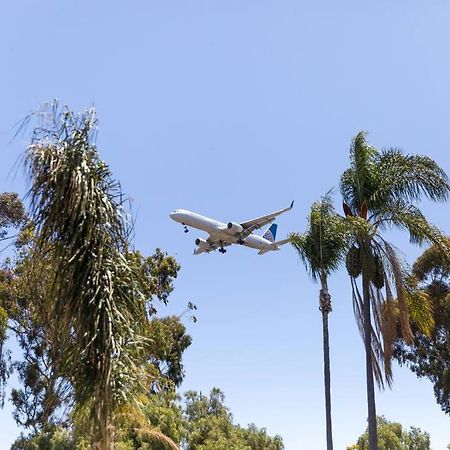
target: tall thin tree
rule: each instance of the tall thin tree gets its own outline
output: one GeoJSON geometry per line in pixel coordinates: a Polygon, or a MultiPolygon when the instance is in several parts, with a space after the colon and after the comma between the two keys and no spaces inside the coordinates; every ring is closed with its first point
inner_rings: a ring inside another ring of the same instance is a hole
{"type": "Polygon", "coordinates": [[[319,201],[314,203],[311,208],[306,232],[302,234],[294,233],[290,236],[292,244],[298,253],[312,279],[320,282],[321,287],[319,297],[319,309],[322,314],[323,342],[324,374],[326,420],[326,430],[327,450],[333,450],[331,406],[330,365],[328,316],[332,309],[328,285],[328,276],[338,268],[346,247],[346,233],[343,218],[335,213],[329,193],[319,201]]]}
{"type": "Polygon", "coordinates": [[[93,447],[104,450],[112,449],[114,444],[112,423],[114,408],[124,402],[131,403],[138,383],[137,369],[140,363],[139,352],[145,317],[144,304],[133,269],[126,257],[128,250],[127,223],[122,206],[123,200],[119,184],[113,178],[107,165],[99,158],[94,141],[96,126],[95,110],[89,110],[77,116],[68,110],[60,111],[56,104],[46,112],[36,129],[26,159],[31,184],[30,193],[32,218],[35,225],[37,241],[40,248],[51,253],[55,265],[52,316],[62,332],[73,337],[73,343],[65,354],[65,369],[73,386],[77,405],[90,407],[93,426],[93,447]]]}
{"type": "Polygon", "coordinates": [[[430,157],[404,154],[398,149],[377,150],[366,142],[366,132],[360,132],[353,140],[350,150],[350,167],[342,175],[340,184],[345,215],[354,239],[354,244],[347,254],[346,263],[351,279],[355,315],[365,344],[369,435],[370,450],[377,450],[377,431],[374,384],[374,376],[381,386],[392,383],[391,363],[393,342],[396,336],[397,316],[399,316],[400,325],[404,339],[409,342],[412,338],[409,322],[405,282],[405,272],[395,247],[384,239],[381,232],[390,227],[408,231],[411,243],[431,242],[444,247],[446,243],[439,229],[430,224],[415,204],[424,197],[432,201],[446,201],[450,192],[450,183],[445,173],[430,157]],[[356,280],[361,276],[362,296],[356,280]],[[397,301],[392,298],[395,290],[397,301]]]}

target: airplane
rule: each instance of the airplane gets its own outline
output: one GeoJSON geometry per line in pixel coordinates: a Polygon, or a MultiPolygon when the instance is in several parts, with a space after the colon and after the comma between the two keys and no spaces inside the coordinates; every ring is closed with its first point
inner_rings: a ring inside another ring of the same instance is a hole
{"type": "Polygon", "coordinates": [[[276,217],[292,209],[294,204],[293,200],[289,207],[252,220],[240,223],[230,222],[226,224],[187,210],[181,209],[174,210],[169,216],[175,221],[183,225],[185,234],[189,231],[188,226],[207,232],[210,236],[206,239],[198,238],[194,241],[197,247],[194,251],[194,255],[217,250],[223,254],[227,251],[225,247],[235,244],[239,244],[252,248],[259,249],[259,255],[272,251],[280,250],[280,247],[290,241],[287,239],[275,241],[277,228],[277,224],[273,223],[262,236],[253,234],[253,232],[273,222],[276,217]]]}

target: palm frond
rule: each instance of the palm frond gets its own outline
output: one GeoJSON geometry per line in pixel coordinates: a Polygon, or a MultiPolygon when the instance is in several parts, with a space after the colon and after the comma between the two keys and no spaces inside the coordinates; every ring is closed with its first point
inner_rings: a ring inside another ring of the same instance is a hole
{"type": "Polygon", "coordinates": [[[300,233],[290,233],[289,236],[290,242],[297,252],[300,259],[304,264],[306,269],[312,278],[316,279],[316,273],[311,270],[311,266],[309,263],[309,259],[307,256],[309,248],[308,247],[309,243],[307,241],[307,235],[300,233]]]}
{"type": "Polygon", "coordinates": [[[384,365],[384,350],[379,336],[371,326],[371,331],[372,335],[371,342],[372,347],[371,351],[371,355],[375,379],[378,385],[381,389],[385,389],[385,381],[389,388],[392,383],[392,374],[389,367],[386,368],[384,365]]]}
{"type": "Polygon", "coordinates": [[[381,322],[382,327],[381,331],[383,342],[384,375],[390,387],[393,379],[392,368],[393,345],[397,336],[397,318],[395,304],[392,298],[387,298],[381,306],[382,315],[381,322]]]}
{"type": "Polygon", "coordinates": [[[449,197],[450,191],[450,185],[449,180],[445,172],[437,163],[427,156],[403,154],[400,150],[396,148],[382,151],[377,157],[377,164],[383,174],[379,187],[374,197],[374,202],[382,204],[394,200],[401,200],[409,202],[414,202],[419,200],[424,196],[433,201],[445,201],[449,197]]]}
{"type": "MultiPolygon", "coordinates": [[[[141,440],[148,443],[157,441],[167,448],[173,450],[179,450],[180,448],[176,442],[153,425],[152,425],[147,417],[143,412],[142,408],[137,408],[129,404],[123,404],[114,416],[116,426],[131,426],[133,430],[139,438],[141,440]]],[[[148,403],[148,399],[146,399],[144,403],[148,403]]]]}
{"type": "Polygon", "coordinates": [[[135,431],[142,440],[147,441],[157,441],[161,443],[168,448],[174,450],[180,450],[179,446],[169,437],[160,431],[151,427],[148,426],[144,427],[135,428],[135,431]]]}
{"type": "MultiPolygon", "coordinates": [[[[384,350],[383,346],[381,342],[382,332],[380,320],[375,320],[374,324],[370,326],[372,336],[371,343],[371,355],[375,379],[378,385],[383,390],[385,386],[385,380],[390,388],[392,381],[392,373],[390,369],[390,361],[388,361],[386,365],[384,350]]],[[[363,342],[365,334],[364,327],[364,312],[363,301],[356,280],[351,278],[352,295],[354,316],[363,342]]],[[[371,307],[375,317],[379,317],[378,305],[372,303],[371,307]]]]}
{"type": "Polygon", "coordinates": [[[375,289],[371,284],[370,289],[370,294],[372,313],[374,329],[379,337],[382,332],[382,310],[384,299],[381,294],[381,290],[375,289]]]}
{"type": "Polygon", "coordinates": [[[405,286],[406,298],[411,321],[424,335],[429,337],[432,335],[435,325],[433,303],[429,293],[425,290],[420,288],[418,285],[418,281],[415,277],[411,276],[406,279],[405,286]]]}
{"type": "Polygon", "coordinates": [[[363,301],[361,295],[359,291],[358,285],[355,279],[351,277],[350,279],[351,283],[352,293],[352,302],[355,319],[360,333],[364,340],[364,323],[363,310],[364,312],[363,301]]]}
{"type": "Polygon", "coordinates": [[[438,228],[428,222],[424,215],[416,206],[409,204],[402,200],[396,200],[386,204],[377,211],[377,215],[375,219],[377,225],[382,229],[383,227],[390,226],[405,230],[409,232],[411,243],[421,244],[427,242],[438,245],[440,248],[449,249],[449,242],[438,228]]]}
{"type": "Polygon", "coordinates": [[[340,189],[345,203],[349,205],[355,215],[358,215],[364,202],[368,202],[376,188],[380,177],[378,169],[375,163],[375,158],[378,153],[376,149],[368,144],[366,138],[367,133],[361,130],[352,141],[350,152],[350,159],[351,167],[344,172],[340,181],[340,189]]]}
{"type": "Polygon", "coordinates": [[[389,243],[385,242],[386,255],[390,264],[390,269],[394,280],[399,310],[400,323],[403,337],[407,342],[412,342],[413,338],[409,320],[409,315],[404,284],[404,273],[396,253],[393,247],[389,243]]]}
{"type": "Polygon", "coordinates": [[[338,268],[344,255],[344,252],[348,245],[348,237],[344,223],[344,219],[335,213],[331,198],[327,193],[320,201],[314,203],[311,208],[308,220],[308,227],[305,233],[301,234],[295,233],[290,234],[291,243],[297,251],[299,256],[313,279],[317,279],[322,274],[329,274],[338,268]]]}

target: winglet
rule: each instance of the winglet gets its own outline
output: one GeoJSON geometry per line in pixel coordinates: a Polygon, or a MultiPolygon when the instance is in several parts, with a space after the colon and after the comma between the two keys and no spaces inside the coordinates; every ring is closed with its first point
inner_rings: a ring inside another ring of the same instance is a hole
{"type": "Polygon", "coordinates": [[[294,200],[293,200],[290,205],[289,209],[292,209],[294,204],[294,200]]]}

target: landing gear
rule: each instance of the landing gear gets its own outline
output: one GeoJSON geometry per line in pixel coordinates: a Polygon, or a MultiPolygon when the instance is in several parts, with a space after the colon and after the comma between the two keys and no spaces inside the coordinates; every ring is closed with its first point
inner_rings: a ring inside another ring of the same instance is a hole
{"type": "Polygon", "coordinates": [[[244,245],[244,239],[243,241],[240,237],[237,241],[237,244],[244,245]]]}
{"type": "Polygon", "coordinates": [[[220,247],[218,251],[223,254],[224,254],[228,251],[222,247],[221,249],[220,247]]]}
{"type": "Polygon", "coordinates": [[[188,233],[189,231],[188,226],[187,228],[186,224],[182,223],[182,224],[184,227],[184,233],[188,233]]]}

